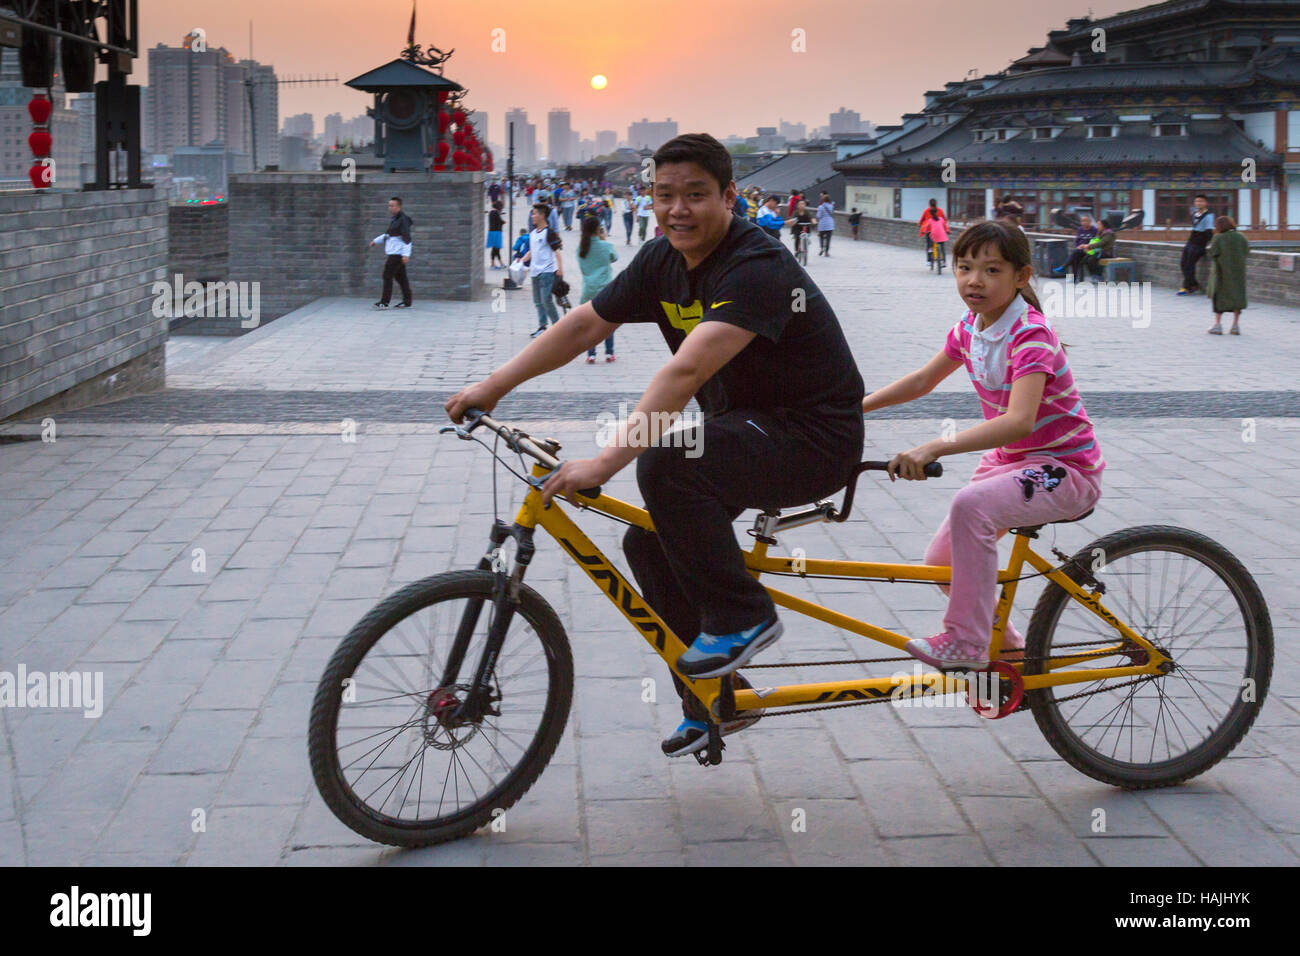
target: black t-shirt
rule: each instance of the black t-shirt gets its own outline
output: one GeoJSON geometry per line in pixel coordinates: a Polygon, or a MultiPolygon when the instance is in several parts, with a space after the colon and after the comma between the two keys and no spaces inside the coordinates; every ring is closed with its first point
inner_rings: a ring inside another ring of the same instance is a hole
{"type": "Polygon", "coordinates": [[[489,220],[488,227],[489,231],[501,231],[504,221],[500,212],[494,209],[489,211],[489,220]]]}
{"type": "Polygon", "coordinates": [[[814,414],[798,416],[811,429],[828,437],[860,434],[864,385],[837,318],[826,299],[786,246],[774,241],[753,223],[733,216],[724,239],[697,268],[687,271],[684,258],[661,236],[645,244],[627,267],[591,300],[596,313],[609,323],[655,322],[673,353],[700,321],[723,321],[756,333],[755,338],[703,385],[695,397],[706,419],[740,408],[814,414]]]}
{"type": "Polygon", "coordinates": [[[809,232],[814,222],[812,214],[806,211],[801,214],[796,214],[795,221],[791,226],[792,235],[809,232]]]}

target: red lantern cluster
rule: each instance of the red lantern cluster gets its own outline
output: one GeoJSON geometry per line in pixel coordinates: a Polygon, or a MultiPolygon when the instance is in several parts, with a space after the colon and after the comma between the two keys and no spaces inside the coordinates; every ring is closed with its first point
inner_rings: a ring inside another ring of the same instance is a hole
{"type": "MultiPolygon", "coordinates": [[[[443,138],[440,142],[433,166],[434,171],[444,171],[449,168],[455,171],[493,170],[491,153],[479,139],[466,110],[458,108],[449,111],[445,108],[438,111],[438,131],[443,138]]],[[[439,104],[446,104],[447,98],[445,93],[439,93],[439,104]]]]}
{"type": "Polygon", "coordinates": [[[29,178],[36,189],[50,188],[53,180],[53,169],[50,159],[52,144],[52,137],[49,131],[49,122],[53,108],[51,101],[41,94],[36,94],[28,104],[28,110],[35,127],[27,139],[35,160],[29,171],[29,178]]]}

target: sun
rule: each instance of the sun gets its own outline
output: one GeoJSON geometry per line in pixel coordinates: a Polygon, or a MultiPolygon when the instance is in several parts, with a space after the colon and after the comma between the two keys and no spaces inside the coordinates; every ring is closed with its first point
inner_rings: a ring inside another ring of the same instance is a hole
{"type": "Polygon", "coordinates": [[[590,83],[591,87],[596,90],[601,90],[605,88],[607,84],[607,79],[605,75],[601,74],[597,74],[591,77],[590,83]]]}

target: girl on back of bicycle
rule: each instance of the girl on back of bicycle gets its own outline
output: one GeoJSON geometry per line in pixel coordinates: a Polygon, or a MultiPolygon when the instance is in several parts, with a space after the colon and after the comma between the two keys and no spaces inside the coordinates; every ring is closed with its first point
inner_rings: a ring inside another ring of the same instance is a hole
{"type": "MultiPolygon", "coordinates": [[[[889,464],[890,478],[924,479],[923,466],[945,455],[986,449],[970,483],[956,495],[924,558],[928,565],[952,566],[952,581],[943,631],[929,638],[910,640],[905,647],[912,656],[941,669],[972,669],[986,667],[994,615],[998,564],[997,539],[1010,528],[1076,518],[1097,504],[1104,462],[1059,340],[1044,316],[1029,283],[1032,272],[1027,239],[1019,229],[1004,221],[988,221],[966,229],[955,242],[953,263],[958,292],[969,310],[948,333],[944,348],[921,368],[864,398],[863,413],[921,398],[959,368],[965,368],[980,399],[985,421],[948,438],[939,438],[895,456],[889,464]]],[[[1024,639],[1008,622],[1002,646],[1009,651],[1024,648],[1024,639]]]]}

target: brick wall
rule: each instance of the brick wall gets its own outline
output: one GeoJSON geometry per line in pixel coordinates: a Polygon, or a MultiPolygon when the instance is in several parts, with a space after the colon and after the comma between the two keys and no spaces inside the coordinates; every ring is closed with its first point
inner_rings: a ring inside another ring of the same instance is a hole
{"type": "Polygon", "coordinates": [[[185,281],[221,281],[227,276],[229,269],[229,210],[226,202],[208,205],[194,204],[171,205],[168,210],[168,263],[169,275],[181,274],[185,281]]]}
{"type": "MultiPolygon", "coordinates": [[[[1247,264],[1247,301],[1300,306],[1300,254],[1263,250],[1251,250],[1247,264]]],[[[1120,238],[1116,243],[1116,256],[1134,259],[1137,263],[1138,281],[1150,281],[1154,286],[1176,288],[1181,284],[1181,242],[1140,241],[1120,238]]],[[[915,248],[920,256],[921,248],[917,224],[910,221],[862,216],[858,239],[915,248]]],[[[851,237],[847,213],[836,211],[836,236],[851,237]]],[[[1202,258],[1197,269],[1198,280],[1204,288],[1207,281],[1208,259],[1202,258]]],[[[962,230],[961,226],[953,225],[950,231],[949,250],[962,230]]],[[[1063,238],[1060,234],[1031,233],[1029,239],[1063,238]]]]}
{"type": "MultiPolygon", "coordinates": [[[[229,280],[260,283],[263,323],[324,295],[379,297],[384,258],[381,247],[365,248],[367,242],[388,228],[387,200],[397,194],[413,222],[413,254],[407,270],[415,298],[472,300],[486,294],[483,266],[486,219],[483,209],[484,172],[438,173],[432,178],[420,173],[357,173],[355,182],[345,183],[337,172],[248,173],[233,177],[229,189],[229,280]]],[[[394,303],[401,293],[394,289],[394,303]]]]}
{"type": "Polygon", "coordinates": [[[153,316],[151,285],[165,276],[167,263],[167,202],[155,198],[152,189],[38,193],[26,190],[0,193],[0,421],[36,405],[48,411],[78,406],[162,386],[167,321],[153,316]]]}

